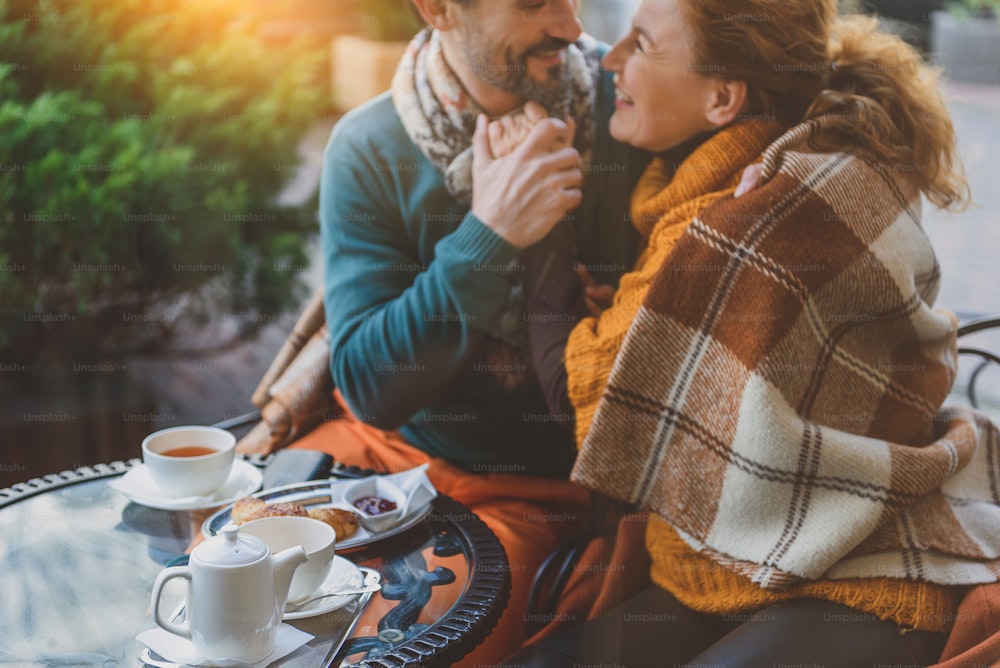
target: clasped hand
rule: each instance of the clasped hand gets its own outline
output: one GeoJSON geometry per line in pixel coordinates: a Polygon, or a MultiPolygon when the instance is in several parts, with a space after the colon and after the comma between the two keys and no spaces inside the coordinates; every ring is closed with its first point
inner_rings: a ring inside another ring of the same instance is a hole
{"type": "Polygon", "coordinates": [[[490,123],[485,115],[478,116],[474,138],[472,212],[491,229],[515,247],[526,248],[543,239],[566,213],[578,206],[582,198],[583,178],[580,155],[573,146],[574,122],[550,118],[538,104],[529,101],[521,113],[490,123]]]}

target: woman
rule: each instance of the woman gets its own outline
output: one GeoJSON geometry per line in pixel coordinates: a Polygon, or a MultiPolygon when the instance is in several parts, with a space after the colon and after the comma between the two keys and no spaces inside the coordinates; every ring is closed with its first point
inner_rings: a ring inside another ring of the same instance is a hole
{"type": "Polygon", "coordinates": [[[618,139],[659,153],[632,197],[633,218],[648,244],[634,271],[623,278],[612,306],[597,318],[582,319],[565,342],[565,373],[559,372],[566,310],[577,305],[569,256],[550,243],[546,277],[534,288],[534,353],[556,409],[568,389],[581,448],[573,477],[583,485],[654,511],[646,537],[655,585],[606,615],[558,634],[511,658],[511,664],[567,666],[576,664],[761,666],[817,661],[827,666],[931,663],[938,657],[965,585],[996,581],[1000,554],[1000,502],[988,457],[998,440],[996,427],[973,412],[939,410],[954,377],[954,317],[931,309],[939,279],[935,258],[919,224],[920,194],[942,208],[964,204],[967,188],[958,170],[952,126],[929,69],[903,41],[876,31],[873,19],[836,19],[835,0],[642,0],[629,33],[605,58],[604,66],[617,72],[619,97],[610,132],[618,139]],[[734,198],[741,175],[752,164],[761,181],[755,191],[734,198]]]}

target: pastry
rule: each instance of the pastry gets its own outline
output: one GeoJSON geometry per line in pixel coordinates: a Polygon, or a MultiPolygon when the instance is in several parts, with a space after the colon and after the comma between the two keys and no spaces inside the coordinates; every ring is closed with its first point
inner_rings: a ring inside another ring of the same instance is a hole
{"type": "Polygon", "coordinates": [[[259,499],[252,497],[245,497],[236,501],[231,512],[232,521],[239,525],[261,518],[279,516],[291,516],[308,517],[308,513],[304,507],[296,503],[277,503],[269,504],[259,499]]]}
{"type": "Polygon", "coordinates": [[[231,513],[231,518],[234,523],[240,525],[245,523],[260,516],[259,514],[267,505],[265,501],[255,497],[248,496],[237,500],[234,504],[231,513]]]}
{"type": "Polygon", "coordinates": [[[296,503],[275,503],[268,504],[261,510],[251,516],[251,519],[257,519],[263,517],[288,516],[308,517],[308,514],[304,507],[296,503]]]}
{"type": "Polygon", "coordinates": [[[260,499],[248,496],[240,499],[235,502],[231,511],[231,518],[234,523],[241,525],[250,521],[266,517],[279,516],[293,516],[310,517],[330,525],[336,532],[338,540],[346,539],[357,532],[359,524],[359,518],[356,512],[347,509],[326,507],[320,507],[307,509],[298,503],[277,503],[269,504],[260,499]]]}
{"type": "Polygon", "coordinates": [[[322,521],[333,527],[336,532],[337,540],[343,540],[353,535],[357,531],[359,524],[359,519],[356,513],[350,510],[340,508],[324,507],[318,507],[308,509],[308,517],[322,521]]]}

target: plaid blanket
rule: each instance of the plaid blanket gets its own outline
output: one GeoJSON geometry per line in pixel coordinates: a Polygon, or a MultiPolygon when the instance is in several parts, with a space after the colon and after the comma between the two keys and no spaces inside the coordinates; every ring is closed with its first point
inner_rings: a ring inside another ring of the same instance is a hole
{"type": "Polygon", "coordinates": [[[810,138],[819,126],[837,119],[823,118],[792,128],[765,151],[763,186],[739,199],[724,198],[695,218],[659,271],[622,346],[573,473],[574,481],[656,512],[672,524],[689,543],[765,588],[779,589],[804,578],[896,577],[955,585],[995,581],[1000,570],[1000,453],[996,426],[973,410],[941,408],[957,369],[955,316],[932,308],[939,281],[939,265],[920,224],[919,195],[900,178],[907,165],[874,165],[845,154],[825,154],[810,150],[810,138]]]}

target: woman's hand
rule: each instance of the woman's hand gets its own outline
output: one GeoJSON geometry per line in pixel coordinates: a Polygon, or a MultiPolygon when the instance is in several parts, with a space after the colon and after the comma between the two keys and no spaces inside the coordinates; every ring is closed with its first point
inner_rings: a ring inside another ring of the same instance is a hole
{"type": "Polygon", "coordinates": [[[590,315],[597,318],[612,305],[615,293],[615,288],[607,284],[597,284],[583,263],[577,263],[575,267],[579,279],[583,287],[585,304],[590,315]]]}
{"type": "Polygon", "coordinates": [[[745,169],[740,182],[734,192],[734,198],[738,198],[747,193],[755,189],[759,184],[763,168],[762,164],[757,163],[749,166],[745,169]]]}
{"type": "MultiPolygon", "coordinates": [[[[500,158],[508,155],[525,140],[533,127],[548,117],[545,108],[537,102],[529,101],[516,113],[506,115],[494,121],[490,122],[488,130],[491,151],[494,157],[500,158]]],[[[553,151],[572,146],[576,128],[574,120],[570,118],[566,122],[570,132],[566,141],[556,141],[549,149],[553,151]]]]}

